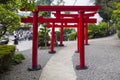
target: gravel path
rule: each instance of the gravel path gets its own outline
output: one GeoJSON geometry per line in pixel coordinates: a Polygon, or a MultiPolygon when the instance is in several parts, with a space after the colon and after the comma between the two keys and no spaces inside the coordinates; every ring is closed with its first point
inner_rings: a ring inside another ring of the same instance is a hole
{"type": "MultiPolygon", "coordinates": [[[[28,71],[27,69],[30,64],[31,66],[31,57],[32,55],[31,54],[32,50],[27,48],[25,48],[29,50],[25,50],[19,47],[22,47],[20,44],[18,47],[21,51],[19,52],[22,52],[24,54],[25,58],[21,64],[14,66],[11,67],[10,71],[3,73],[5,74],[0,74],[0,80],[39,80],[39,78],[41,74],[41,71],[43,70],[33,71],[28,71]]],[[[40,64],[42,68],[44,67],[49,60],[54,54],[50,54],[48,53],[49,49],[38,49],[38,64],[40,64]]],[[[58,51],[62,49],[61,47],[56,47],[55,50],[58,51]]],[[[19,43],[22,44],[26,42],[24,42],[19,43]]],[[[22,46],[24,47],[22,48],[26,47],[27,46],[22,46]]]]}
{"type": "MultiPolygon", "coordinates": [[[[26,59],[20,64],[16,66],[12,66],[11,70],[1,75],[0,76],[0,80],[39,80],[39,78],[41,75],[42,71],[44,73],[45,70],[43,68],[46,68],[48,66],[47,68],[50,68],[47,64],[51,64],[53,66],[57,66],[50,63],[52,60],[54,63],[54,58],[56,57],[63,56],[60,58],[56,58],[55,64],[56,62],[57,64],[60,63],[64,68],[65,69],[60,69],[63,67],[58,67],[59,71],[53,71],[56,75],[53,75],[52,76],[57,78],[53,80],[61,80],[59,79],[65,80],[69,80],[67,79],[71,78],[71,80],[75,80],[76,76],[77,78],[77,80],[120,80],[120,40],[116,37],[118,36],[114,35],[110,37],[97,39],[89,40],[89,44],[91,45],[85,46],[86,67],[87,65],[88,69],[84,70],[75,70],[75,66],[79,64],[79,54],[75,53],[74,52],[76,48],[76,41],[73,41],[65,42],[65,45],[68,47],[57,47],[54,49],[58,52],[55,54],[48,54],[49,49],[43,50],[39,49],[38,52],[38,62],[42,67],[42,69],[43,70],[35,71],[27,71],[28,65],[32,64],[31,63],[31,49],[25,50],[21,52],[25,55],[25,57],[26,59]],[[60,71],[62,73],[60,74],[59,73],[60,71]],[[65,48],[67,49],[65,52],[65,48]],[[70,54],[70,56],[69,57],[68,55],[70,54]],[[57,62],[57,61],[60,61],[58,63],[57,62]],[[68,57],[65,56],[67,55],[68,56],[68,57]],[[68,70],[67,71],[67,72],[64,71],[68,70]],[[76,73],[76,75],[73,74],[76,73]],[[62,76],[62,78],[59,77],[62,76]],[[69,70],[72,69],[74,70],[69,70]],[[67,63],[68,62],[70,63],[67,63]],[[63,64],[65,65],[62,65],[63,64]]],[[[51,76],[52,73],[52,71],[48,74],[42,74],[43,76],[42,75],[43,79],[45,75],[45,77],[51,76]]],[[[51,80],[49,78],[45,80],[51,80]]],[[[58,68],[53,69],[54,70],[58,68]]],[[[42,80],[41,78],[40,80],[42,80]]]]}
{"type": "MultiPolygon", "coordinates": [[[[77,76],[77,80],[120,80],[120,40],[117,39],[116,35],[113,35],[115,36],[105,38],[90,40],[89,39],[89,44],[91,45],[85,46],[86,57],[85,55],[86,59],[86,66],[89,68],[85,70],[75,70],[77,76]]],[[[79,54],[74,54],[73,59],[73,61],[74,67],[79,64],[79,58],[79,54]]]]}

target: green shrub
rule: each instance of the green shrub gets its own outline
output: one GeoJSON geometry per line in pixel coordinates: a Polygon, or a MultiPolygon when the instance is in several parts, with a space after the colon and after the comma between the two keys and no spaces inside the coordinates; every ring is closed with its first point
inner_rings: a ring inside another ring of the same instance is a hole
{"type": "Polygon", "coordinates": [[[88,34],[90,38],[96,38],[100,37],[99,32],[100,31],[98,26],[94,24],[89,24],[88,30],[88,34]]]}
{"type": "Polygon", "coordinates": [[[48,33],[50,32],[50,30],[44,27],[40,29],[38,33],[38,46],[41,47],[39,46],[45,47],[49,45],[49,43],[50,37],[48,33]]]}
{"type": "Polygon", "coordinates": [[[63,31],[63,41],[68,41],[69,37],[69,34],[73,33],[74,31],[75,33],[75,29],[69,28],[64,28],[63,31]]]}
{"type": "Polygon", "coordinates": [[[59,31],[55,31],[56,35],[57,41],[60,41],[60,32],[59,31]]]}
{"type": "Polygon", "coordinates": [[[108,36],[110,33],[110,26],[109,28],[108,23],[104,22],[101,22],[98,26],[103,35],[104,36],[108,36]]]}
{"type": "Polygon", "coordinates": [[[72,33],[69,35],[69,40],[71,41],[76,39],[76,32],[72,33]]]}
{"type": "Polygon", "coordinates": [[[12,58],[12,63],[14,64],[18,64],[22,62],[22,60],[26,59],[25,58],[23,54],[19,53],[15,54],[14,55],[12,58]]]}
{"type": "Polygon", "coordinates": [[[0,72],[1,72],[9,68],[11,63],[11,60],[15,52],[15,46],[11,45],[0,45],[0,72]]]}
{"type": "Polygon", "coordinates": [[[120,37],[120,30],[118,30],[117,35],[119,39],[120,37]]]}
{"type": "Polygon", "coordinates": [[[110,35],[110,31],[111,31],[109,26],[108,28],[108,24],[105,22],[101,22],[99,25],[91,24],[89,24],[88,31],[90,40],[92,38],[98,38],[108,36],[110,35]]]}

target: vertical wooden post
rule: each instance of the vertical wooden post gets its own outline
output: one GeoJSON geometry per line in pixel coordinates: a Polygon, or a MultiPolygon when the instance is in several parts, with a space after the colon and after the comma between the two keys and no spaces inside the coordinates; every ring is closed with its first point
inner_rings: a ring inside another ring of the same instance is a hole
{"type": "Polygon", "coordinates": [[[85,60],[84,47],[84,17],[83,19],[84,15],[84,11],[79,11],[79,21],[78,26],[79,24],[78,29],[78,36],[79,46],[78,50],[79,48],[80,58],[80,65],[76,66],[77,71],[79,69],[86,69],[85,64],[85,60]]]}
{"type": "Polygon", "coordinates": [[[79,27],[78,29],[79,25],[77,25],[77,50],[76,49],[75,53],[79,53],[79,34],[78,34],[80,30],[80,29],[79,27]]]}
{"type": "Polygon", "coordinates": [[[37,60],[37,56],[38,42],[38,11],[33,11],[33,33],[32,46],[32,66],[30,66],[29,65],[28,70],[32,71],[36,70],[40,70],[41,68],[40,64],[39,66],[37,60]]]}
{"type": "Polygon", "coordinates": [[[51,37],[52,35],[51,40],[50,49],[49,53],[54,54],[52,53],[56,53],[56,51],[54,51],[54,47],[55,37],[55,23],[53,23],[52,26],[52,33],[51,37]]]}
{"type": "Polygon", "coordinates": [[[88,23],[84,23],[84,28],[85,26],[84,30],[85,28],[84,32],[85,30],[84,34],[85,32],[85,45],[88,45],[88,23]]]}
{"type": "Polygon", "coordinates": [[[63,23],[60,24],[62,24],[60,28],[60,42],[59,46],[64,46],[63,43],[63,23]]]}

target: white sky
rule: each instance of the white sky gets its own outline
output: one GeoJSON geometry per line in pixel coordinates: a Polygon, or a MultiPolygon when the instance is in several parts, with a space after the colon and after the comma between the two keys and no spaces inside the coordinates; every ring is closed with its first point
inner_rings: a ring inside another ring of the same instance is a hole
{"type": "MultiPolygon", "coordinates": [[[[94,0],[77,0],[77,3],[76,1],[75,5],[80,6],[85,6],[94,5],[93,2],[94,4],[94,0]]],[[[74,4],[75,0],[64,0],[65,2],[64,6],[65,5],[71,5],[72,6],[74,4]]],[[[102,18],[98,15],[100,14],[96,14],[95,17],[96,19],[97,17],[97,23],[101,22],[102,20],[102,18]]],[[[58,0],[53,0],[56,1],[58,0]]]]}
{"type": "MultiPolygon", "coordinates": [[[[86,5],[90,5],[90,1],[94,1],[92,0],[77,0],[76,4],[74,5],[80,5],[78,6],[86,5]]],[[[66,6],[67,5],[73,5],[75,1],[76,0],[64,0],[66,6]]],[[[54,0],[54,2],[58,1],[59,0],[54,0]]]]}
{"type": "MultiPolygon", "coordinates": [[[[78,6],[87,5],[89,4],[89,0],[77,0],[76,4],[75,5],[80,5],[78,6]]],[[[73,5],[73,3],[76,1],[74,0],[63,0],[65,1],[65,5],[73,5]]]]}

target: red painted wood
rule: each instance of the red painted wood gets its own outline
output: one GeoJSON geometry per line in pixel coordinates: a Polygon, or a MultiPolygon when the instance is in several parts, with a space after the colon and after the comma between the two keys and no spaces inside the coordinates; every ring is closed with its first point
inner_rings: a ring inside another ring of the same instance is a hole
{"type": "MultiPolygon", "coordinates": [[[[56,23],[54,22],[59,23],[59,22],[64,23],[78,23],[78,19],[74,19],[70,18],[71,19],[67,18],[69,19],[64,19],[50,18],[45,18],[39,17],[38,20],[39,23],[49,23],[47,22],[56,23]]],[[[29,23],[33,23],[33,19],[32,21],[33,17],[29,17],[27,18],[23,18],[22,17],[21,22],[29,23]]],[[[94,18],[90,18],[92,19],[85,19],[85,22],[88,23],[96,23],[96,19],[94,18]]]]}
{"type": "Polygon", "coordinates": [[[38,10],[41,11],[77,11],[81,10],[86,11],[96,11],[102,6],[96,5],[98,6],[38,6],[38,10]]]}
{"type": "Polygon", "coordinates": [[[52,35],[51,40],[50,49],[52,53],[54,51],[54,47],[55,37],[55,23],[53,23],[52,26],[52,33],[51,37],[52,35]]]}
{"type": "Polygon", "coordinates": [[[61,23],[60,34],[60,45],[63,45],[63,23],[61,23]]]}
{"type": "MultiPolygon", "coordinates": [[[[66,17],[73,17],[74,19],[74,17],[78,18],[78,14],[62,14],[54,13],[53,12],[54,16],[58,17],[57,16],[63,17],[61,18],[66,17]]],[[[93,12],[89,13],[85,13],[84,16],[85,17],[90,17],[95,15],[96,13],[97,12],[93,12]]]]}
{"type": "Polygon", "coordinates": [[[88,45],[88,23],[84,23],[84,29],[85,33],[84,31],[85,37],[85,45],[88,45]]]}
{"type": "Polygon", "coordinates": [[[38,12],[34,11],[33,14],[33,35],[32,46],[33,44],[32,49],[32,68],[35,69],[37,68],[37,56],[38,42],[38,18],[37,20],[38,16],[38,12]]]}
{"type": "Polygon", "coordinates": [[[79,40],[78,38],[79,42],[79,46],[80,60],[80,67],[81,69],[85,68],[85,58],[84,45],[84,24],[83,26],[84,22],[84,18],[83,20],[84,13],[85,12],[81,11],[79,13],[79,22],[78,26],[79,24],[78,28],[79,32],[78,30],[78,36],[79,40]]]}

